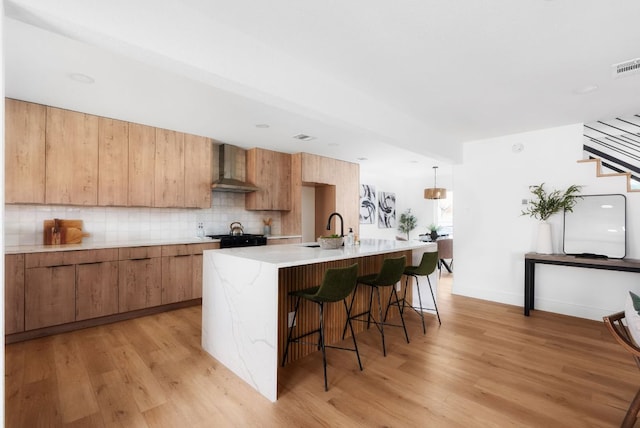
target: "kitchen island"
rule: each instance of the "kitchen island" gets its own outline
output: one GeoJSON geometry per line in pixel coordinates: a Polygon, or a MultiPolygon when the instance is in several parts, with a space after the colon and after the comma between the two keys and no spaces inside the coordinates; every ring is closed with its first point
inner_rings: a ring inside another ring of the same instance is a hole
{"type": "MultiPolygon", "coordinates": [[[[251,247],[204,251],[203,269],[202,346],[206,351],[271,401],[276,401],[278,393],[278,370],[286,339],[288,313],[293,310],[293,300],[287,296],[290,291],[319,284],[326,269],[332,267],[344,267],[355,263],[359,265],[359,275],[377,272],[385,258],[406,255],[408,264],[418,264],[424,251],[436,251],[436,244],[414,241],[404,241],[365,239],[358,246],[329,250],[311,247],[306,244],[283,245],[272,247],[251,247]]],[[[326,343],[334,343],[341,340],[342,329],[346,320],[342,305],[329,305],[326,316],[326,343]]],[[[368,306],[368,294],[364,287],[358,287],[353,311],[360,311],[368,306]]],[[[316,350],[315,346],[301,345],[290,349],[288,361],[292,361],[316,350]]],[[[309,317],[301,316],[297,321],[298,327],[305,331],[313,329],[318,320],[312,313],[309,317]]],[[[356,333],[365,329],[364,323],[354,323],[356,333]]],[[[411,298],[411,286],[407,296],[411,298]]],[[[384,292],[381,299],[386,302],[384,292]]]]}

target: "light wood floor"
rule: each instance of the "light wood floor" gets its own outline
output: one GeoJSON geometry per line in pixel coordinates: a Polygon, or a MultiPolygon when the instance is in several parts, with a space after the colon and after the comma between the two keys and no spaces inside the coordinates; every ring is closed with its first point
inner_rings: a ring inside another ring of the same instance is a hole
{"type": "Polygon", "coordinates": [[[329,392],[323,391],[321,357],[318,352],[281,369],[280,400],[270,403],[209,356],[200,347],[201,308],[196,307],[6,346],[6,427],[40,427],[57,426],[91,427],[114,426],[137,427],[250,427],[376,426],[413,427],[611,427],[619,425],[640,381],[640,373],[629,356],[616,345],[602,323],[534,311],[529,319],[523,316],[521,308],[450,295],[450,278],[443,274],[439,295],[443,325],[439,327],[434,316],[428,316],[427,334],[423,336],[417,315],[408,315],[411,344],[405,344],[401,329],[387,329],[388,356],[383,359],[378,332],[373,329],[358,336],[365,371],[359,372],[353,353],[329,349],[329,392]]]}

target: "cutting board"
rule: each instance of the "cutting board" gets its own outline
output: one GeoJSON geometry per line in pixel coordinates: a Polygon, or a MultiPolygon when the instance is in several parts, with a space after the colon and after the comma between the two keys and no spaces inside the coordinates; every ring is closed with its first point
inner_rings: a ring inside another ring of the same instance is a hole
{"type": "Polygon", "coordinates": [[[44,220],[44,245],[71,244],[77,244],[82,243],[83,237],[90,235],[82,232],[83,222],[82,220],[65,219],[54,219],[52,220],[44,220]],[[57,224],[57,232],[54,230],[57,224]]]}

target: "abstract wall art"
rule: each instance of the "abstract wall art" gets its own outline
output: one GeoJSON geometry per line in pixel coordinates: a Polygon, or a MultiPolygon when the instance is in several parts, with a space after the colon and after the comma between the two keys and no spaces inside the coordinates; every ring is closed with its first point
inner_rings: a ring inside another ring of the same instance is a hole
{"type": "Polygon", "coordinates": [[[378,197],[378,228],[394,228],[396,225],[396,202],[395,193],[383,192],[379,192],[378,197]]]}
{"type": "Polygon", "coordinates": [[[364,184],[360,185],[360,203],[359,220],[360,224],[375,224],[376,214],[376,199],[375,186],[364,184]]]}

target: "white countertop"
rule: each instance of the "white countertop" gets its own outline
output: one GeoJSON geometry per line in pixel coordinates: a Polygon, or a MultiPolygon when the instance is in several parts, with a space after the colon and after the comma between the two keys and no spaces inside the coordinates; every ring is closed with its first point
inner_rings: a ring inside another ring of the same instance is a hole
{"type": "Polygon", "coordinates": [[[313,247],[305,247],[316,243],[307,243],[272,246],[234,248],[215,250],[218,255],[225,255],[272,264],[278,267],[286,267],[303,265],[379,254],[383,254],[397,251],[412,250],[418,248],[424,249],[433,248],[434,252],[437,244],[418,241],[407,241],[372,239],[361,239],[360,245],[329,250],[313,247]]]}
{"type": "MultiPolygon", "coordinates": [[[[101,242],[93,242],[87,240],[81,244],[49,245],[32,245],[6,246],[4,250],[5,254],[12,254],[31,253],[61,251],[89,250],[130,247],[168,245],[191,244],[210,243],[220,242],[220,239],[213,239],[206,237],[202,238],[195,237],[191,238],[179,238],[148,240],[134,240],[101,242]]],[[[300,238],[300,235],[292,235],[290,236],[268,236],[267,239],[271,240],[293,238],[300,238]]]]}

